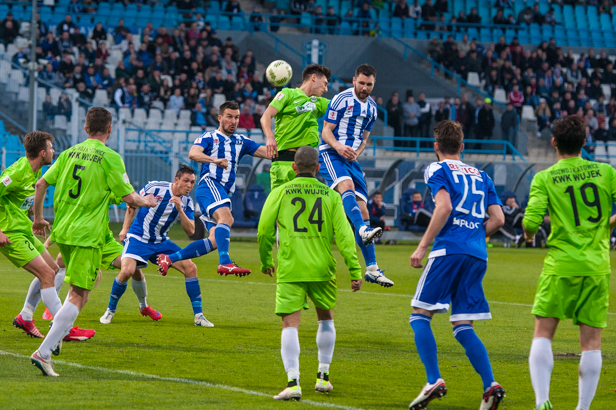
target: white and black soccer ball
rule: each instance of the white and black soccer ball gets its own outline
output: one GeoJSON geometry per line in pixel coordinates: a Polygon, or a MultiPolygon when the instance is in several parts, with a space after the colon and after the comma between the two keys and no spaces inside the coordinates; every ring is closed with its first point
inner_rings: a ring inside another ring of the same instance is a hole
{"type": "Polygon", "coordinates": [[[286,61],[282,60],[276,60],[269,65],[266,70],[266,75],[267,81],[271,84],[276,87],[281,87],[289,83],[292,77],[293,72],[291,66],[286,61]]]}

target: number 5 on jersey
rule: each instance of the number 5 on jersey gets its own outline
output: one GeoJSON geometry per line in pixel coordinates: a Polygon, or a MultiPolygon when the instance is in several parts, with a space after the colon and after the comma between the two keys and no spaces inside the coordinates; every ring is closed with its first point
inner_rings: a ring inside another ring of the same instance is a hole
{"type": "Polygon", "coordinates": [[[76,199],[80,196],[82,185],[82,180],[80,176],[78,176],[78,171],[82,170],[81,171],[85,170],[85,166],[77,165],[75,165],[73,171],[73,176],[72,174],[73,179],[77,180],[77,188],[75,193],[73,188],[69,192],[69,196],[74,199],[76,199]]]}

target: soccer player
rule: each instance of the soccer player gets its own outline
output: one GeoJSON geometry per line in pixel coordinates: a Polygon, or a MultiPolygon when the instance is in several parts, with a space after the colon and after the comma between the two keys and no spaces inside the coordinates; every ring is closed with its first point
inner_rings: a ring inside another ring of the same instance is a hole
{"type": "Polygon", "coordinates": [[[278,92],[262,116],[260,121],[266,140],[267,156],[273,160],[270,171],[272,189],[295,178],[295,173],[292,167],[295,153],[299,147],[308,145],[316,148],[319,142],[318,120],[326,111],[329,100],[321,96],[327,92],[331,73],[329,69],[323,65],[314,64],[306,66],[302,74],[302,85],[298,88],[286,88],[278,92]],[[275,134],[272,129],[272,121],[275,117],[275,134]]]}
{"type": "Polygon", "coordinates": [[[354,226],[357,243],[362,251],[366,265],[365,281],[386,287],[394,286],[394,282],[386,277],[378,267],[373,240],[381,236],[383,231],[380,227],[370,228],[370,218],[367,206],[368,196],[366,184],[361,167],[357,161],[358,157],[364,150],[372,128],[377,118],[377,105],[370,96],[375,83],[376,70],[368,64],[363,64],[356,68],[352,89],[336,94],[329,104],[322,133],[323,142],[320,148],[320,171],[327,184],[341,194],[346,214],[354,226]]]}
{"type": "Polygon", "coordinates": [[[300,347],[298,333],[302,309],[308,309],[307,298],[311,299],[315,306],[319,325],[316,338],[319,364],[315,391],[326,393],[333,389],[329,377],[336,336],[333,314],[337,294],[336,275],[336,262],[331,251],[333,236],[350,272],[352,292],[360,290],[362,284],[361,269],[357,258],[352,230],[346,219],[340,196],[326,186],[316,180],[315,175],[319,168],[318,153],[313,147],[303,146],[296,151],[293,168],[297,175],[295,179],[282,185],[270,193],[263,209],[258,228],[258,241],[262,272],[271,275],[276,271],[272,256],[272,247],[276,240],[276,221],[279,228],[279,242],[276,303],[276,314],[282,317],[281,355],[288,378],[287,388],[273,398],[277,400],[299,400],[302,394],[299,379],[299,363],[300,347]]]}
{"type": "MultiPolygon", "coordinates": [[[[173,182],[154,181],[149,183],[138,192],[142,197],[152,193],[158,200],[158,205],[152,208],[142,208],[138,211],[128,207],[120,237],[124,242],[124,248],[122,256],[121,271],[114,281],[107,310],[99,321],[104,324],[109,324],[114,316],[117,308],[118,301],[126,290],[128,279],[133,276],[133,288],[135,284],[135,277],[133,273],[138,268],[146,268],[149,261],[157,264],[157,256],[162,253],[177,252],[182,249],[170,240],[167,235],[170,228],[179,219],[182,227],[188,236],[193,235],[195,230],[194,213],[194,203],[189,194],[195,183],[195,173],[193,168],[183,164],[177,172],[173,182]]],[[[212,327],[215,326],[205,318],[202,312],[201,292],[197,275],[197,267],[190,259],[176,262],[173,267],[185,275],[186,290],[192,304],[195,326],[212,327]]],[[[145,316],[144,309],[145,300],[140,300],[141,314],[145,316]]],[[[157,315],[149,317],[158,321],[163,315],[156,311],[157,315]]],[[[143,290],[146,295],[145,280],[143,280],[143,290]]]]}
{"type": "Polygon", "coordinates": [[[479,410],[496,410],[504,396],[504,389],[495,381],[487,351],[473,329],[473,321],[491,319],[489,306],[483,291],[482,280],[486,272],[487,264],[486,237],[496,232],[504,223],[504,215],[493,182],[486,173],[460,161],[460,154],[463,148],[463,132],[459,123],[447,120],[438,123],[434,129],[434,147],[439,161],[429,165],[425,171],[425,181],[433,195],[436,205],[431,221],[422,239],[410,259],[411,267],[422,268],[422,262],[430,242],[434,242],[411,304],[413,308],[410,323],[415,335],[415,344],[427,374],[427,383],[419,395],[408,407],[412,410],[425,409],[431,400],[445,396],[447,389],[439,371],[436,342],[431,329],[431,321],[434,313],[446,313],[452,307],[450,320],[453,326],[453,335],[463,347],[470,362],[481,377],[483,384],[483,397],[479,410]],[[485,225],[486,211],[489,218],[485,225]]]}
{"type": "Polygon", "coordinates": [[[576,116],[567,116],[554,122],[552,144],[557,151],[558,162],[549,168],[536,174],[532,182],[523,224],[526,240],[531,241],[543,221],[547,208],[551,222],[551,234],[548,239],[549,250],[538,285],[532,313],[535,317],[535,327],[529,360],[532,385],[535,392],[537,409],[548,410],[553,408],[549,401],[550,380],[554,362],[552,350],[552,342],[560,320],[571,319],[579,328],[582,353],[579,368],[579,399],[576,410],[588,410],[595,395],[602,367],[601,344],[601,330],[607,326],[607,313],[609,300],[610,260],[610,232],[616,225],[616,217],[610,218],[613,203],[616,199],[616,171],[608,164],[586,161],[581,158],[581,150],[586,141],[584,120],[576,116]]]}
{"type": "Polygon", "coordinates": [[[189,153],[190,159],[203,164],[198,185],[195,194],[198,203],[203,214],[201,218],[209,232],[209,238],[193,242],[183,249],[171,255],[158,255],[159,272],[165,276],[169,268],[176,262],[202,256],[218,248],[219,258],[218,274],[226,276],[230,274],[238,276],[246,276],[252,272],[248,269],[241,268],[231,261],[229,254],[230,230],[234,220],[230,210],[231,203],[230,196],[235,190],[235,176],[239,162],[244,155],[249,155],[261,158],[268,158],[265,147],[261,146],[243,135],[235,134],[239,120],[240,111],[237,102],[227,101],[220,106],[218,119],[220,124],[218,130],[204,133],[196,140],[189,153]]]}
{"type": "Polygon", "coordinates": [[[49,224],[43,217],[43,200],[48,186],[53,184],[56,188],[54,198],[55,220],[51,240],[57,243],[66,266],[66,276],[71,286],[67,299],[59,312],[51,312],[54,316],[54,324],[39,348],[31,355],[31,360],[45,375],[59,376],[54,370],[51,358],[51,350],[59,349],[63,338],[69,331],[87,301],[97,279],[102,257],[102,253],[109,222],[108,213],[108,204],[112,195],[123,200],[130,206],[156,206],[156,200],[152,194],[144,198],[135,193],[130,182],[120,155],[105,145],[111,133],[111,114],[103,107],[93,107],[88,111],[84,129],[89,136],[87,140],[64,151],[36,185],[34,201],[34,218],[33,229],[43,231],[49,228],[49,224]]]}
{"type": "Polygon", "coordinates": [[[55,288],[55,277],[58,267],[49,253],[33,233],[42,234],[41,230],[34,229],[28,214],[31,209],[34,197],[34,186],[41,175],[41,167],[52,164],[54,151],[53,146],[54,137],[48,133],[36,131],[25,135],[24,142],[26,156],[18,160],[0,174],[0,250],[14,266],[24,269],[36,276],[30,286],[23,309],[13,322],[14,326],[25,331],[30,336],[40,338],[44,337],[36,327],[32,316],[40,299],[51,312],[58,312],[62,305],[55,288]]]}

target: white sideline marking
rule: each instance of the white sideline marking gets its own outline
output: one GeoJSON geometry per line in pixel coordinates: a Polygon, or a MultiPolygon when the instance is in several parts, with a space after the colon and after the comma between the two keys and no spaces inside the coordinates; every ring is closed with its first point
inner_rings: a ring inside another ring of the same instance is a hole
{"type": "MultiPolygon", "coordinates": [[[[392,297],[399,297],[412,298],[412,296],[410,295],[391,293],[384,293],[364,291],[362,290],[354,293],[362,294],[378,295],[392,297]]],[[[533,304],[526,304],[509,302],[493,301],[488,301],[489,303],[523,307],[533,307],[533,304]]],[[[253,285],[258,285],[275,286],[277,283],[250,282],[246,282],[242,281],[242,283],[253,285]]],[[[228,280],[220,279],[209,279],[199,278],[200,281],[220,282],[227,283],[233,283],[228,280]]],[[[160,274],[154,274],[146,273],[143,275],[157,277],[162,277],[160,274]]],[[[353,293],[351,290],[345,289],[338,289],[339,292],[353,293]]],[[[169,278],[182,279],[182,277],[174,276],[169,276],[169,278]]],[[[607,315],[616,315],[616,313],[612,312],[608,312],[607,315]]]]}
{"type": "MultiPolygon", "coordinates": [[[[84,365],[75,363],[57,360],[52,360],[56,364],[61,364],[77,368],[93,370],[108,373],[122,374],[130,376],[144,378],[161,381],[199,385],[211,388],[224,390],[241,393],[248,395],[271,398],[274,396],[260,392],[222,384],[216,384],[195,380],[182,378],[164,377],[142,373],[126,370],[109,369],[101,367],[84,365]]],[[[302,399],[299,403],[308,404],[314,406],[340,409],[345,410],[365,410],[360,408],[329,403],[302,399]]],[[[8,352],[0,350],[0,355],[9,356],[21,359],[30,359],[30,357],[25,355],[8,352]]]]}

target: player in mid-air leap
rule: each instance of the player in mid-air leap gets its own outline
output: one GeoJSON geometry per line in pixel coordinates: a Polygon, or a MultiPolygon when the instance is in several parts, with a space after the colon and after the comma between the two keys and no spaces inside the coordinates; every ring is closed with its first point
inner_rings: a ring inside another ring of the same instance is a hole
{"type": "Polygon", "coordinates": [[[329,186],[341,194],[346,214],[354,226],[357,244],[360,246],[366,265],[365,281],[387,287],[393,286],[394,282],[385,276],[378,266],[373,241],[383,233],[381,227],[371,228],[367,206],[368,196],[366,184],[361,167],[357,161],[358,157],[364,150],[372,128],[377,118],[377,106],[370,95],[375,84],[376,70],[368,64],[362,64],[356,69],[353,81],[353,88],[337,94],[329,103],[322,134],[323,142],[320,148],[320,172],[329,186]]]}
{"type": "Polygon", "coordinates": [[[581,151],[586,141],[586,136],[584,119],[577,116],[567,116],[554,122],[552,144],[556,150],[559,162],[549,168],[536,174],[532,182],[523,224],[526,239],[531,241],[543,221],[547,208],[551,222],[551,234],[548,239],[549,252],[546,257],[538,285],[532,313],[535,317],[535,327],[529,360],[531,380],[535,392],[537,409],[549,410],[553,408],[549,400],[550,381],[554,363],[552,344],[559,322],[566,319],[573,319],[573,323],[579,327],[582,354],[579,366],[579,399],[576,410],[588,410],[595,395],[602,367],[601,342],[602,329],[606,327],[610,292],[610,233],[616,226],[616,216],[610,219],[612,204],[616,199],[616,171],[611,165],[588,161],[581,158],[581,151]]]}
{"type": "Polygon", "coordinates": [[[438,123],[434,129],[435,142],[434,147],[439,160],[425,169],[425,181],[433,195],[436,205],[431,221],[420,243],[410,259],[411,267],[420,268],[430,242],[434,242],[411,304],[413,308],[410,323],[415,335],[415,344],[426,371],[428,381],[417,398],[409,405],[410,410],[425,409],[430,401],[445,396],[447,389],[439,371],[436,342],[430,326],[434,313],[446,313],[452,307],[450,320],[453,326],[454,336],[463,347],[469,360],[482,379],[484,392],[479,410],[496,410],[504,396],[504,390],[495,380],[486,348],[476,334],[473,327],[473,321],[491,319],[491,313],[481,284],[487,268],[486,237],[496,233],[504,223],[504,215],[493,182],[486,173],[460,161],[460,154],[463,148],[463,132],[459,123],[447,120],[438,123]],[[486,212],[489,218],[485,224],[486,212]]]}
{"type": "Polygon", "coordinates": [[[227,101],[220,106],[218,118],[220,125],[217,131],[207,132],[197,138],[189,153],[189,158],[202,164],[201,174],[195,194],[198,203],[203,214],[201,218],[209,232],[209,238],[193,242],[183,249],[175,253],[168,255],[162,254],[158,256],[159,272],[164,276],[172,265],[177,262],[202,256],[218,248],[219,258],[219,265],[217,271],[220,275],[228,275],[245,276],[252,272],[248,269],[242,268],[233,263],[229,255],[230,230],[234,220],[230,210],[231,203],[230,196],[235,190],[235,177],[238,165],[244,154],[264,158],[269,158],[265,147],[261,146],[243,135],[235,134],[239,120],[240,111],[237,102],[227,101]]]}

